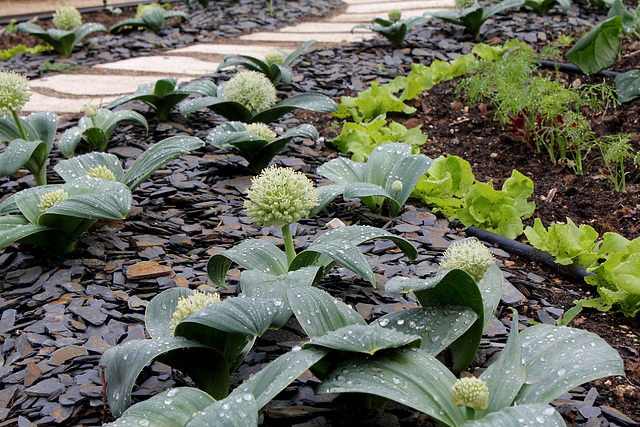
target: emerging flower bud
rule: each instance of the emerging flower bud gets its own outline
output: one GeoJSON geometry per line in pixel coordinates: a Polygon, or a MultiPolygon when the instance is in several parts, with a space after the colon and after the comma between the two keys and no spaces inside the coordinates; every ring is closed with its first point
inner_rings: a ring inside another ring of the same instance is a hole
{"type": "Polygon", "coordinates": [[[400,20],[402,12],[400,9],[391,9],[390,11],[389,9],[388,15],[389,21],[394,22],[398,22],[396,21],[400,20]]]}
{"type": "Polygon", "coordinates": [[[228,100],[238,102],[254,113],[264,110],[268,108],[276,102],[276,91],[274,86],[268,78],[262,74],[255,71],[241,71],[224,85],[223,89],[224,95],[228,100]]]}
{"type": "Polygon", "coordinates": [[[456,269],[464,270],[472,276],[476,282],[480,281],[484,276],[486,272],[495,261],[491,252],[481,243],[477,239],[473,238],[455,242],[451,244],[444,254],[440,267],[447,270],[456,269]]]}
{"type": "Polygon", "coordinates": [[[177,306],[170,323],[170,328],[173,334],[177,325],[183,320],[192,314],[210,305],[220,301],[220,297],[218,293],[207,293],[195,291],[195,293],[187,297],[183,297],[179,298],[177,306]]]}
{"type": "Polygon", "coordinates": [[[11,114],[14,112],[19,113],[30,98],[31,95],[30,86],[27,78],[12,71],[0,71],[0,116],[7,114],[11,114]]]}
{"type": "Polygon", "coordinates": [[[281,168],[274,165],[263,170],[261,174],[252,180],[252,185],[248,192],[248,199],[244,204],[244,208],[252,221],[264,226],[273,226],[280,229],[285,225],[299,221],[302,217],[308,215],[309,211],[319,203],[319,197],[312,183],[305,175],[290,168],[281,168]]]}
{"type": "Polygon", "coordinates": [[[283,54],[280,50],[272,49],[265,54],[265,61],[268,66],[270,66],[273,64],[283,65],[285,59],[283,54]]]}
{"type": "Polygon", "coordinates": [[[62,30],[74,30],[82,25],[82,18],[80,12],[74,7],[68,6],[58,9],[54,14],[52,20],[53,23],[56,28],[62,30]]]}
{"type": "Polygon", "coordinates": [[[40,199],[40,201],[37,206],[38,206],[39,210],[43,213],[56,204],[68,198],[69,194],[62,189],[58,190],[52,191],[48,193],[43,195],[40,199]]]}
{"type": "Polygon", "coordinates": [[[470,407],[476,410],[485,410],[489,405],[489,389],[484,381],[475,377],[466,377],[457,380],[454,384],[451,390],[451,401],[457,406],[465,406],[470,407]]]}
{"type": "Polygon", "coordinates": [[[471,7],[477,3],[477,0],[455,0],[456,9],[461,10],[471,7]]]}
{"type": "Polygon", "coordinates": [[[97,116],[98,112],[98,111],[97,107],[90,103],[86,103],[82,108],[83,108],[84,113],[87,118],[92,118],[97,116]]]}
{"type": "Polygon", "coordinates": [[[136,11],[135,18],[138,19],[142,17],[144,15],[148,13],[153,11],[156,8],[161,7],[161,5],[157,3],[152,3],[150,4],[139,4],[136,11]]]}
{"type": "Polygon", "coordinates": [[[106,179],[112,181],[116,181],[116,178],[113,172],[104,165],[102,165],[95,167],[91,167],[89,171],[88,176],[96,178],[101,178],[106,179]]]}
{"type": "Polygon", "coordinates": [[[268,142],[272,142],[276,137],[276,133],[270,129],[266,124],[262,123],[253,123],[246,126],[246,131],[259,137],[267,141],[268,142]]]}
{"type": "Polygon", "coordinates": [[[393,192],[398,193],[402,191],[403,189],[403,183],[399,180],[395,180],[392,184],[392,191],[395,191],[393,192]]]}

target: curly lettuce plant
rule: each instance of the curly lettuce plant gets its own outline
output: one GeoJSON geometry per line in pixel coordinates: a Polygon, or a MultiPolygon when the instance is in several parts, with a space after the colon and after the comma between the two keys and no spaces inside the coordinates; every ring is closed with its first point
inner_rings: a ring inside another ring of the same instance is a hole
{"type": "Polygon", "coordinates": [[[125,218],[131,208],[132,200],[131,193],[128,187],[121,183],[99,178],[84,176],[62,185],[44,185],[23,190],[11,196],[0,204],[0,249],[12,243],[35,244],[59,253],[66,253],[74,250],[77,238],[99,219],[117,220],[125,218]]]}
{"type": "Polygon", "coordinates": [[[217,68],[218,72],[226,68],[234,66],[240,66],[250,70],[262,73],[276,86],[281,80],[284,85],[289,85],[293,78],[291,66],[295,60],[307,50],[310,46],[316,42],[314,39],[305,43],[290,54],[285,56],[284,52],[274,49],[268,51],[263,60],[247,55],[233,54],[225,55],[223,61],[217,68]]]}
{"type": "Polygon", "coordinates": [[[84,106],[85,115],[79,120],[78,125],[67,130],[61,135],[58,147],[64,156],[69,157],[73,155],[78,143],[82,140],[89,144],[92,148],[96,148],[102,151],[106,150],[107,145],[116,127],[121,121],[130,120],[137,122],[145,127],[145,129],[148,133],[148,124],[145,118],[138,113],[130,110],[124,110],[113,112],[107,109],[99,109],[89,103],[84,106]]]}
{"type": "Polygon", "coordinates": [[[301,137],[310,139],[314,141],[319,137],[317,130],[312,125],[304,124],[289,130],[279,136],[266,125],[262,123],[255,123],[247,124],[239,122],[229,122],[217,127],[207,136],[206,141],[214,146],[245,158],[248,162],[249,168],[255,172],[261,172],[293,137],[301,137]]]}
{"type": "Polygon", "coordinates": [[[416,26],[430,21],[424,17],[414,17],[400,21],[401,15],[401,11],[398,9],[391,9],[388,13],[388,20],[381,18],[375,18],[371,20],[371,24],[360,24],[353,27],[351,30],[352,34],[355,28],[365,28],[380,34],[386,38],[395,46],[400,46],[403,42],[407,32],[416,26]]]}
{"type": "Polygon", "coordinates": [[[332,185],[322,186],[318,188],[321,200],[320,204],[311,211],[312,216],[319,212],[340,194],[344,199],[359,198],[373,213],[380,213],[385,200],[389,208],[389,215],[393,217],[397,216],[400,210],[412,192],[421,176],[431,167],[432,160],[423,155],[413,155],[411,146],[401,143],[387,143],[374,148],[366,163],[355,162],[344,158],[338,158],[328,162],[317,169],[317,174],[337,183],[332,185]]]}
{"type": "Polygon", "coordinates": [[[217,95],[204,97],[183,101],[179,106],[181,113],[185,116],[199,109],[208,108],[231,121],[237,121],[245,123],[253,123],[258,122],[268,124],[276,120],[285,114],[296,109],[304,109],[319,112],[333,112],[337,110],[337,104],[330,98],[321,94],[307,93],[295,95],[276,104],[276,92],[275,87],[267,77],[255,71],[241,71],[224,85],[217,90],[217,95]]]}
{"type": "Polygon", "coordinates": [[[17,31],[33,35],[41,39],[53,47],[56,52],[62,55],[67,56],[71,55],[74,48],[83,38],[93,32],[102,31],[106,32],[107,30],[102,24],[92,23],[82,24],[82,19],[78,11],[73,7],[63,7],[55,12],[53,19],[55,27],[46,31],[36,24],[26,22],[17,25],[17,31]]]}
{"type": "Polygon", "coordinates": [[[58,120],[56,114],[52,112],[33,113],[23,120],[18,115],[31,96],[30,88],[27,78],[19,74],[9,71],[0,71],[0,141],[5,141],[9,143],[0,154],[0,176],[11,176],[23,167],[29,170],[33,175],[37,185],[45,185],[47,181],[45,164],[53,145],[57,129],[58,120]]]}
{"type": "Polygon", "coordinates": [[[166,120],[171,109],[190,95],[194,94],[204,96],[216,96],[217,92],[217,88],[212,82],[205,80],[190,83],[183,87],[178,84],[179,76],[160,79],[154,83],[149,83],[140,85],[133,94],[121,96],[110,103],[107,108],[111,109],[131,101],[139,101],[143,102],[151,108],[156,111],[160,120],[166,120]]]}
{"type": "Polygon", "coordinates": [[[320,267],[321,271],[314,280],[319,280],[337,263],[364,277],[375,286],[375,277],[371,268],[357,246],[367,241],[380,238],[392,240],[412,261],[417,257],[417,251],[411,243],[400,237],[377,228],[365,226],[350,226],[332,230],[320,236],[306,249],[296,254],[289,225],[308,215],[310,210],[319,203],[318,195],[310,180],[301,173],[289,169],[272,166],[263,170],[261,174],[253,180],[245,205],[246,212],[253,221],[263,226],[273,226],[282,230],[285,249],[284,253],[273,244],[262,239],[253,239],[242,242],[231,249],[218,252],[209,259],[207,265],[207,273],[212,282],[218,286],[225,286],[224,281],[226,273],[233,262],[247,269],[258,270],[273,276],[279,276],[308,267],[320,267]]]}
{"type": "Polygon", "coordinates": [[[441,19],[447,22],[466,27],[472,33],[475,38],[478,38],[480,30],[485,21],[491,17],[508,9],[522,6],[526,0],[503,0],[500,2],[492,5],[486,8],[482,7],[477,1],[467,2],[456,2],[459,7],[455,10],[450,11],[428,12],[425,15],[441,19]]]}
{"type": "Polygon", "coordinates": [[[122,31],[136,29],[145,28],[154,31],[158,31],[164,24],[168,20],[175,17],[179,17],[183,21],[187,21],[188,17],[184,12],[178,11],[166,11],[162,6],[155,4],[157,5],[141,5],[144,7],[140,11],[134,18],[126,19],[112,26],[108,31],[112,34],[116,34],[122,31]]]}
{"type": "Polygon", "coordinates": [[[89,153],[60,161],[54,166],[54,170],[68,183],[80,177],[85,176],[98,177],[123,183],[132,191],[136,188],[154,172],[172,160],[204,146],[204,142],[197,137],[175,136],[163,140],[155,144],[138,157],[125,172],[122,167],[119,159],[113,154],[97,152],[89,153]]]}

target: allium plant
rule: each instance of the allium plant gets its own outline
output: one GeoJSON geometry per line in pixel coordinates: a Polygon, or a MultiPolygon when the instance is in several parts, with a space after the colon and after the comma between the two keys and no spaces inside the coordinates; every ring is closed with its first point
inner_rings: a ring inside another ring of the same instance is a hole
{"type": "Polygon", "coordinates": [[[281,51],[274,49],[267,52],[263,60],[247,55],[234,54],[226,55],[223,62],[218,66],[218,71],[233,66],[240,66],[253,71],[259,72],[267,76],[272,83],[276,86],[281,80],[284,85],[288,85],[292,82],[293,75],[291,67],[294,61],[307,50],[310,46],[316,42],[314,39],[305,43],[287,56],[281,51]]]}
{"type": "Polygon", "coordinates": [[[156,31],[160,29],[169,18],[178,17],[183,21],[187,21],[188,17],[184,12],[178,11],[167,11],[162,7],[158,5],[141,5],[140,16],[137,13],[135,18],[126,19],[112,26],[109,30],[110,33],[115,34],[125,30],[131,30],[144,28],[156,31]]]}
{"type": "Polygon", "coordinates": [[[254,71],[241,71],[227,82],[223,87],[223,96],[227,99],[241,104],[254,114],[270,107],[276,103],[276,91],[274,85],[264,75],[254,71]]]}
{"type": "Polygon", "coordinates": [[[428,22],[429,19],[422,17],[414,17],[400,21],[401,13],[400,9],[393,9],[388,12],[388,20],[381,18],[375,18],[371,20],[371,24],[360,24],[353,27],[351,31],[353,34],[353,30],[359,28],[365,28],[371,30],[380,34],[387,38],[394,46],[398,46],[402,44],[406,35],[409,30],[418,25],[428,22]]]}
{"type": "Polygon", "coordinates": [[[93,32],[102,31],[107,32],[106,28],[102,24],[92,23],[82,24],[82,20],[78,11],[73,7],[63,7],[55,12],[53,19],[55,27],[46,31],[39,26],[35,24],[27,22],[18,24],[16,28],[18,32],[21,32],[33,35],[41,39],[53,47],[56,52],[62,55],[67,56],[71,55],[73,49],[84,37],[93,32]]]}
{"type": "Polygon", "coordinates": [[[18,115],[31,96],[30,88],[27,78],[11,71],[0,71],[0,141],[5,141],[9,144],[0,154],[0,176],[11,176],[21,168],[26,167],[33,175],[37,185],[46,185],[46,161],[53,145],[57,129],[58,120],[56,114],[51,112],[43,112],[31,114],[25,119],[21,119],[18,115]]]}
{"type": "Polygon", "coordinates": [[[486,246],[476,239],[466,239],[459,241],[453,242],[444,253],[440,268],[447,270],[460,269],[468,273],[477,283],[482,279],[490,267],[494,264],[495,260],[492,254],[486,246]]]}

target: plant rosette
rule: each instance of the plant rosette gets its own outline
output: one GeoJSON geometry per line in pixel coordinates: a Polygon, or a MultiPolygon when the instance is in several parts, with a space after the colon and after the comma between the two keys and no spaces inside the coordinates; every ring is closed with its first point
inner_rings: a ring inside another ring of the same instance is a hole
{"type": "Polygon", "coordinates": [[[17,31],[33,35],[51,45],[57,53],[66,56],[70,56],[75,46],[85,37],[91,33],[101,31],[105,32],[108,30],[102,24],[92,23],[86,23],[76,28],[67,30],[63,29],[53,28],[46,30],[33,23],[25,22],[17,25],[17,31]]]}
{"type": "Polygon", "coordinates": [[[120,220],[126,217],[131,207],[132,199],[130,189],[123,184],[99,178],[81,177],[69,183],[60,185],[44,185],[23,190],[11,196],[0,205],[0,249],[12,243],[35,244],[59,253],[74,251],[76,239],[99,219],[120,220]]]}
{"type": "Polygon", "coordinates": [[[178,11],[167,11],[162,7],[153,7],[141,16],[132,18],[126,19],[112,26],[109,31],[112,35],[127,30],[133,30],[142,28],[154,31],[158,31],[165,23],[168,20],[175,17],[179,17],[181,21],[187,21],[188,17],[184,12],[178,11]]]}
{"type": "Polygon", "coordinates": [[[354,26],[351,30],[352,34],[355,29],[362,28],[368,29],[377,33],[383,36],[392,43],[393,46],[401,46],[407,33],[407,32],[416,26],[429,22],[429,19],[424,17],[414,17],[400,21],[399,19],[400,15],[398,10],[394,11],[393,10],[389,12],[391,18],[388,20],[381,18],[375,18],[371,20],[371,24],[361,24],[354,26]],[[398,19],[391,19],[396,17],[398,19]]]}

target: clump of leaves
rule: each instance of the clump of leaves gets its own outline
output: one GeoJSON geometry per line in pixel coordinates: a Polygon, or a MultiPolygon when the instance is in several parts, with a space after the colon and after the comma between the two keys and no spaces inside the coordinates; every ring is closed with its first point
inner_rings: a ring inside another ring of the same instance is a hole
{"type": "Polygon", "coordinates": [[[48,45],[40,44],[34,47],[30,48],[22,44],[19,44],[11,48],[0,50],[0,60],[7,60],[15,55],[20,52],[32,53],[36,53],[45,52],[53,49],[53,47],[48,45]]]}
{"type": "Polygon", "coordinates": [[[352,34],[355,28],[365,28],[375,32],[387,38],[394,46],[398,46],[402,44],[406,35],[409,30],[418,25],[428,22],[430,21],[424,17],[414,17],[404,20],[400,20],[401,15],[401,11],[397,9],[393,9],[389,11],[389,19],[377,18],[372,19],[370,24],[360,24],[353,27],[351,30],[352,34]]]}
{"type": "Polygon", "coordinates": [[[525,0],[524,5],[529,7],[533,9],[536,13],[541,14],[546,14],[556,5],[560,6],[563,12],[566,13],[571,6],[570,0],[525,0]]]}
{"type": "Polygon", "coordinates": [[[27,22],[18,24],[16,28],[18,32],[21,32],[33,35],[48,43],[58,53],[65,56],[71,55],[74,47],[85,37],[93,32],[102,31],[107,32],[106,28],[102,24],[92,23],[82,24],[82,20],[77,10],[72,7],[66,7],[56,11],[54,18],[54,23],[57,28],[52,28],[46,31],[36,24],[27,22]]]}
{"type": "Polygon", "coordinates": [[[178,82],[179,77],[169,77],[160,79],[154,83],[148,83],[140,85],[133,94],[121,96],[110,103],[107,108],[111,109],[131,101],[141,101],[157,112],[158,116],[161,120],[167,120],[169,113],[172,108],[192,94],[204,96],[215,96],[217,93],[217,86],[208,80],[203,80],[190,83],[181,88],[178,82]]]}
{"type": "Polygon", "coordinates": [[[281,80],[284,85],[289,85],[293,79],[293,75],[291,67],[294,61],[307,50],[310,46],[316,42],[314,39],[305,43],[290,54],[286,55],[282,52],[276,50],[268,51],[263,60],[251,56],[236,54],[225,55],[223,61],[218,67],[217,71],[220,72],[222,69],[234,66],[240,66],[250,70],[262,73],[276,86],[281,80]]]}
{"type": "Polygon", "coordinates": [[[127,30],[131,30],[143,28],[149,29],[153,31],[158,31],[164,24],[168,20],[175,17],[179,17],[183,21],[187,21],[188,17],[184,12],[178,11],[167,11],[162,7],[158,5],[154,6],[150,5],[140,5],[146,7],[140,10],[140,17],[137,13],[135,18],[126,19],[112,26],[109,30],[110,33],[115,34],[127,30]]]}

